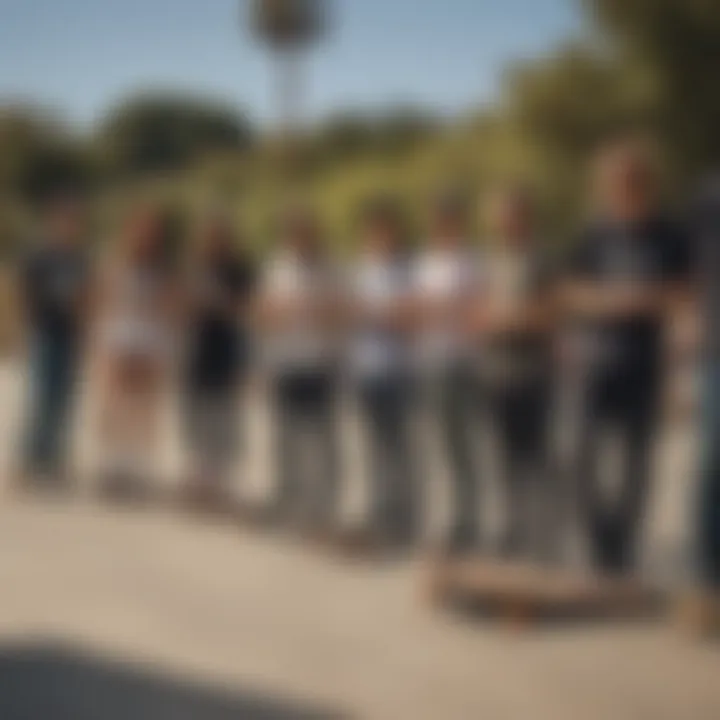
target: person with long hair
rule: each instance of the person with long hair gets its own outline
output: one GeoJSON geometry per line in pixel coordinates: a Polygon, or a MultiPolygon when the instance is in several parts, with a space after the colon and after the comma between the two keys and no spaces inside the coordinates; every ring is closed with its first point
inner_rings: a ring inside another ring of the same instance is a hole
{"type": "Polygon", "coordinates": [[[413,460],[412,421],[413,393],[411,365],[413,318],[412,267],[407,250],[404,226],[399,207],[393,198],[382,196],[370,200],[364,209],[361,221],[360,257],[355,268],[351,297],[354,327],[350,348],[350,368],[357,394],[368,446],[370,503],[369,533],[371,542],[383,546],[407,546],[416,539],[420,530],[421,492],[413,460]]]}
{"type": "Polygon", "coordinates": [[[172,257],[175,240],[173,218],[164,210],[154,207],[143,207],[130,212],[116,245],[112,250],[99,293],[97,327],[102,382],[100,427],[103,469],[102,491],[113,498],[126,499],[151,492],[152,461],[158,450],[161,414],[161,390],[168,379],[174,352],[177,294],[172,257]]]}
{"type": "Polygon", "coordinates": [[[249,371],[251,356],[249,316],[256,277],[255,268],[243,239],[237,236],[227,218],[215,213],[204,218],[200,226],[198,246],[187,273],[184,294],[188,313],[186,321],[187,356],[184,401],[187,447],[190,455],[191,473],[186,489],[187,499],[194,504],[226,505],[229,477],[239,440],[238,434],[239,394],[249,371]]]}
{"type": "Polygon", "coordinates": [[[554,551],[552,537],[555,526],[551,503],[557,502],[552,473],[550,439],[553,375],[553,290],[546,255],[537,233],[534,201],[530,192],[521,186],[513,185],[497,189],[488,197],[487,214],[490,236],[484,259],[484,285],[479,297],[475,320],[480,343],[476,361],[481,385],[500,451],[501,484],[505,491],[506,522],[500,549],[504,557],[544,558],[554,551]]]}
{"type": "Polygon", "coordinates": [[[292,207],[282,216],[280,245],[266,265],[259,293],[256,316],[263,337],[264,359],[268,370],[273,409],[275,457],[278,472],[277,495],[271,515],[274,521],[312,535],[333,532],[337,521],[339,493],[339,447],[337,405],[339,370],[339,345],[333,316],[337,309],[338,276],[325,246],[319,221],[314,212],[306,207],[292,207]]]}

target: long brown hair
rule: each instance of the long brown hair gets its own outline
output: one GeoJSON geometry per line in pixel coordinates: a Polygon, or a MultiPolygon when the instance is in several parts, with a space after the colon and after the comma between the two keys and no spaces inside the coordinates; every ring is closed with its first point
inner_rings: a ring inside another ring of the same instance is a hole
{"type": "Polygon", "coordinates": [[[163,274],[172,272],[178,256],[181,239],[181,221],[177,214],[162,206],[147,205],[133,208],[126,219],[121,240],[122,254],[126,263],[142,265],[163,274]]]}
{"type": "Polygon", "coordinates": [[[321,261],[327,254],[326,238],[322,224],[316,211],[308,206],[292,206],[285,209],[280,218],[280,236],[281,242],[297,251],[306,259],[312,262],[321,261]]]}
{"type": "Polygon", "coordinates": [[[360,209],[358,225],[361,235],[366,235],[374,230],[381,229],[386,232],[392,243],[391,254],[400,257],[406,257],[410,252],[411,246],[409,224],[405,213],[399,200],[390,194],[377,194],[366,199],[360,209]]]}

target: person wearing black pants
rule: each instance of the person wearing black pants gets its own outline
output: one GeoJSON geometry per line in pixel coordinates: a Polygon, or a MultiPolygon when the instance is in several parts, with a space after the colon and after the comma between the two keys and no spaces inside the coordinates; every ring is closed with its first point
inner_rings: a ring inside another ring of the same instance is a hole
{"type": "Polygon", "coordinates": [[[501,541],[501,553],[506,557],[531,557],[548,560],[555,552],[558,521],[555,511],[559,501],[552,471],[551,427],[553,394],[552,353],[553,314],[550,277],[535,235],[534,203],[529,191],[518,185],[497,190],[488,200],[488,218],[493,236],[483,264],[485,283],[477,304],[477,326],[480,336],[477,360],[483,397],[487,405],[499,446],[500,473],[506,501],[506,525],[501,541]]]}
{"type": "Polygon", "coordinates": [[[692,630],[702,636],[712,636],[720,633],[720,174],[705,183],[691,210],[691,221],[697,241],[698,274],[702,335],[700,339],[701,355],[701,418],[700,435],[701,456],[699,481],[693,508],[697,562],[698,588],[693,594],[690,621],[692,630]]]}
{"type": "Polygon", "coordinates": [[[306,208],[292,208],[284,219],[282,245],[267,267],[258,312],[266,347],[273,404],[275,457],[278,472],[277,497],[273,513],[279,522],[299,523],[303,531],[324,533],[334,530],[338,506],[340,474],[337,407],[338,397],[338,312],[340,297],[336,275],[322,245],[320,229],[315,215],[306,208]]]}
{"type": "Polygon", "coordinates": [[[32,251],[23,266],[20,282],[21,301],[27,326],[29,350],[30,392],[23,473],[21,482],[34,488],[55,489],[65,486],[68,435],[81,361],[91,282],[90,264],[85,248],[81,245],[86,227],[86,209],[77,196],[62,190],[51,192],[43,201],[42,216],[43,224],[41,241],[32,251]]]}
{"type": "Polygon", "coordinates": [[[479,545],[478,484],[474,431],[476,427],[477,386],[470,370],[469,339],[462,322],[468,302],[472,301],[477,293],[480,273],[478,253],[469,240],[469,209],[464,196],[455,191],[442,193],[433,208],[432,231],[429,246],[420,253],[414,264],[413,283],[417,306],[421,311],[416,336],[415,348],[419,362],[422,388],[439,431],[447,462],[454,499],[454,511],[447,543],[449,550],[469,550],[479,545]]]}
{"type": "Polygon", "coordinates": [[[650,463],[658,422],[658,385],[657,372],[646,367],[641,369],[628,367],[625,371],[591,378],[588,382],[584,422],[580,434],[577,472],[579,497],[587,525],[594,566],[609,570],[621,570],[633,567],[635,560],[634,556],[650,483],[650,463]],[[618,495],[612,503],[606,502],[598,472],[601,439],[605,433],[619,437],[623,460],[618,495]]]}
{"type": "Polygon", "coordinates": [[[413,460],[416,453],[412,438],[413,382],[410,370],[411,269],[403,244],[403,232],[398,207],[391,198],[374,198],[365,209],[363,218],[362,254],[354,273],[353,290],[354,335],[350,351],[350,363],[367,441],[370,496],[370,534],[382,545],[409,545],[416,539],[420,530],[422,495],[413,460]]]}
{"type": "Polygon", "coordinates": [[[522,557],[543,560],[553,559],[556,550],[555,533],[558,528],[553,524],[553,504],[559,501],[553,491],[553,479],[550,473],[551,386],[549,373],[544,372],[535,378],[504,386],[487,387],[486,398],[498,440],[500,472],[506,493],[506,525],[500,546],[501,556],[509,558],[522,557]]]}
{"type": "Polygon", "coordinates": [[[658,210],[657,179],[652,155],[644,144],[624,139],[603,149],[598,158],[596,178],[600,217],[589,226],[571,254],[570,277],[562,293],[563,304],[579,337],[585,380],[584,416],[576,470],[576,482],[595,567],[602,571],[615,574],[628,572],[633,568],[650,487],[649,472],[660,407],[660,396],[664,381],[662,353],[666,319],[686,294],[693,267],[690,243],[681,227],[658,210]],[[601,487],[599,439],[604,429],[614,430],[624,454],[623,471],[617,479],[615,497],[608,497],[601,487]]]}
{"type": "Polygon", "coordinates": [[[255,284],[255,268],[235,234],[228,220],[220,216],[213,216],[205,220],[201,230],[198,252],[190,269],[186,292],[188,308],[188,351],[185,394],[187,438],[193,466],[188,488],[189,500],[225,502],[233,462],[239,442],[238,417],[241,408],[240,389],[247,376],[250,363],[249,311],[255,284]]]}

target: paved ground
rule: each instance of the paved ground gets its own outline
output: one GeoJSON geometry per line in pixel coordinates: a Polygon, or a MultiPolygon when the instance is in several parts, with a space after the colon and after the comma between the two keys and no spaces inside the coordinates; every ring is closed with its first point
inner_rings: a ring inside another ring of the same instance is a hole
{"type": "MultiPolygon", "coordinates": [[[[267,718],[277,720],[326,717],[451,720],[537,718],[541,720],[716,720],[720,715],[720,657],[718,648],[693,644],[662,625],[616,625],[571,627],[523,634],[435,614],[420,600],[421,568],[418,561],[386,566],[351,565],[313,553],[282,538],[255,535],[229,524],[206,524],[162,513],[105,511],[84,500],[57,506],[5,500],[0,507],[0,714],[2,720],[125,718],[156,720],[267,718]]],[[[653,504],[643,571],[668,581],[678,582],[682,570],[692,442],[688,430],[674,429],[663,442],[658,462],[661,480],[653,504]]],[[[20,372],[6,367],[0,374],[0,465],[6,478],[19,412],[20,372]]],[[[268,474],[265,423],[260,406],[253,405],[250,470],[246,482],[252,493],[262,494],[268,474]]],[[[350,516],[362,505],[358,443],[349,441],[351,487],[346,505],[350,516]]],[[[173,478],[181,461],[169,424],[168,441],[159,464],[173,478]]],[[[92,477],[91,441],[78,438],[78,476],[92,477]]]]}

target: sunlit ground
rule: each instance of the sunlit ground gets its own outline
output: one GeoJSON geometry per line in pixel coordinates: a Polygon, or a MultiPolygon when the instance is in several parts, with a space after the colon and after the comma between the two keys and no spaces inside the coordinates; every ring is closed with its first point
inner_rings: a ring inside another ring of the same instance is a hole
{"type": "MultiPolygon", "coordinates": [[[[43,696],[68,711],[51,717],[68,718],[272,718],[336,717],[379,718],[546,718],[550,720],[633,720],[637,718],[715,720],[720,710],[717,650],[685,639],[670,623],[563,627],[525,634],[436,613],[423,604],[420,563],[348,564],[278,536],[260,535],[229,523],[208,523],[163,511],[108,511],[86,499],[67,504],[4,501],[0,526],[0,718],[16,720],[23,699],[37,709],[43,696]]],[[[686,525],[692,488],[690,427],[668,429],[658,460],[659,482],[653,500],[642,572],[675,586],[688,571],[686,525]]],[[[267,430],[261,397],[255,397],[251,414],[247,481],[249,495],[259,499],[268,491],[267,430]]],[[[17,427],[21,377],[17,367],[4,366],[0,383],[3,475],[8,477],[10,438],[17,427]]],[[[358,516],[363,504],[361,450],[352,418],[348,418],[349,490],[346,505],[348,521],[358,516]]],[[[90,410],[82,410],[77,448],[77,475],[86,483],[92,482],[92,446],[85,438],[90,410]]],[[[435,450],[429,450],[434,459],[431,535],[442,526],[445,505],[441,467],[435,450]]],[[[176,478],[182,460],[173,437],[173,412],[168,413],[168,437],[159,462],[167,478],[176,478]]],[[[497,493],[491,493],[490,515],[498,515],[497,493]]]]}

